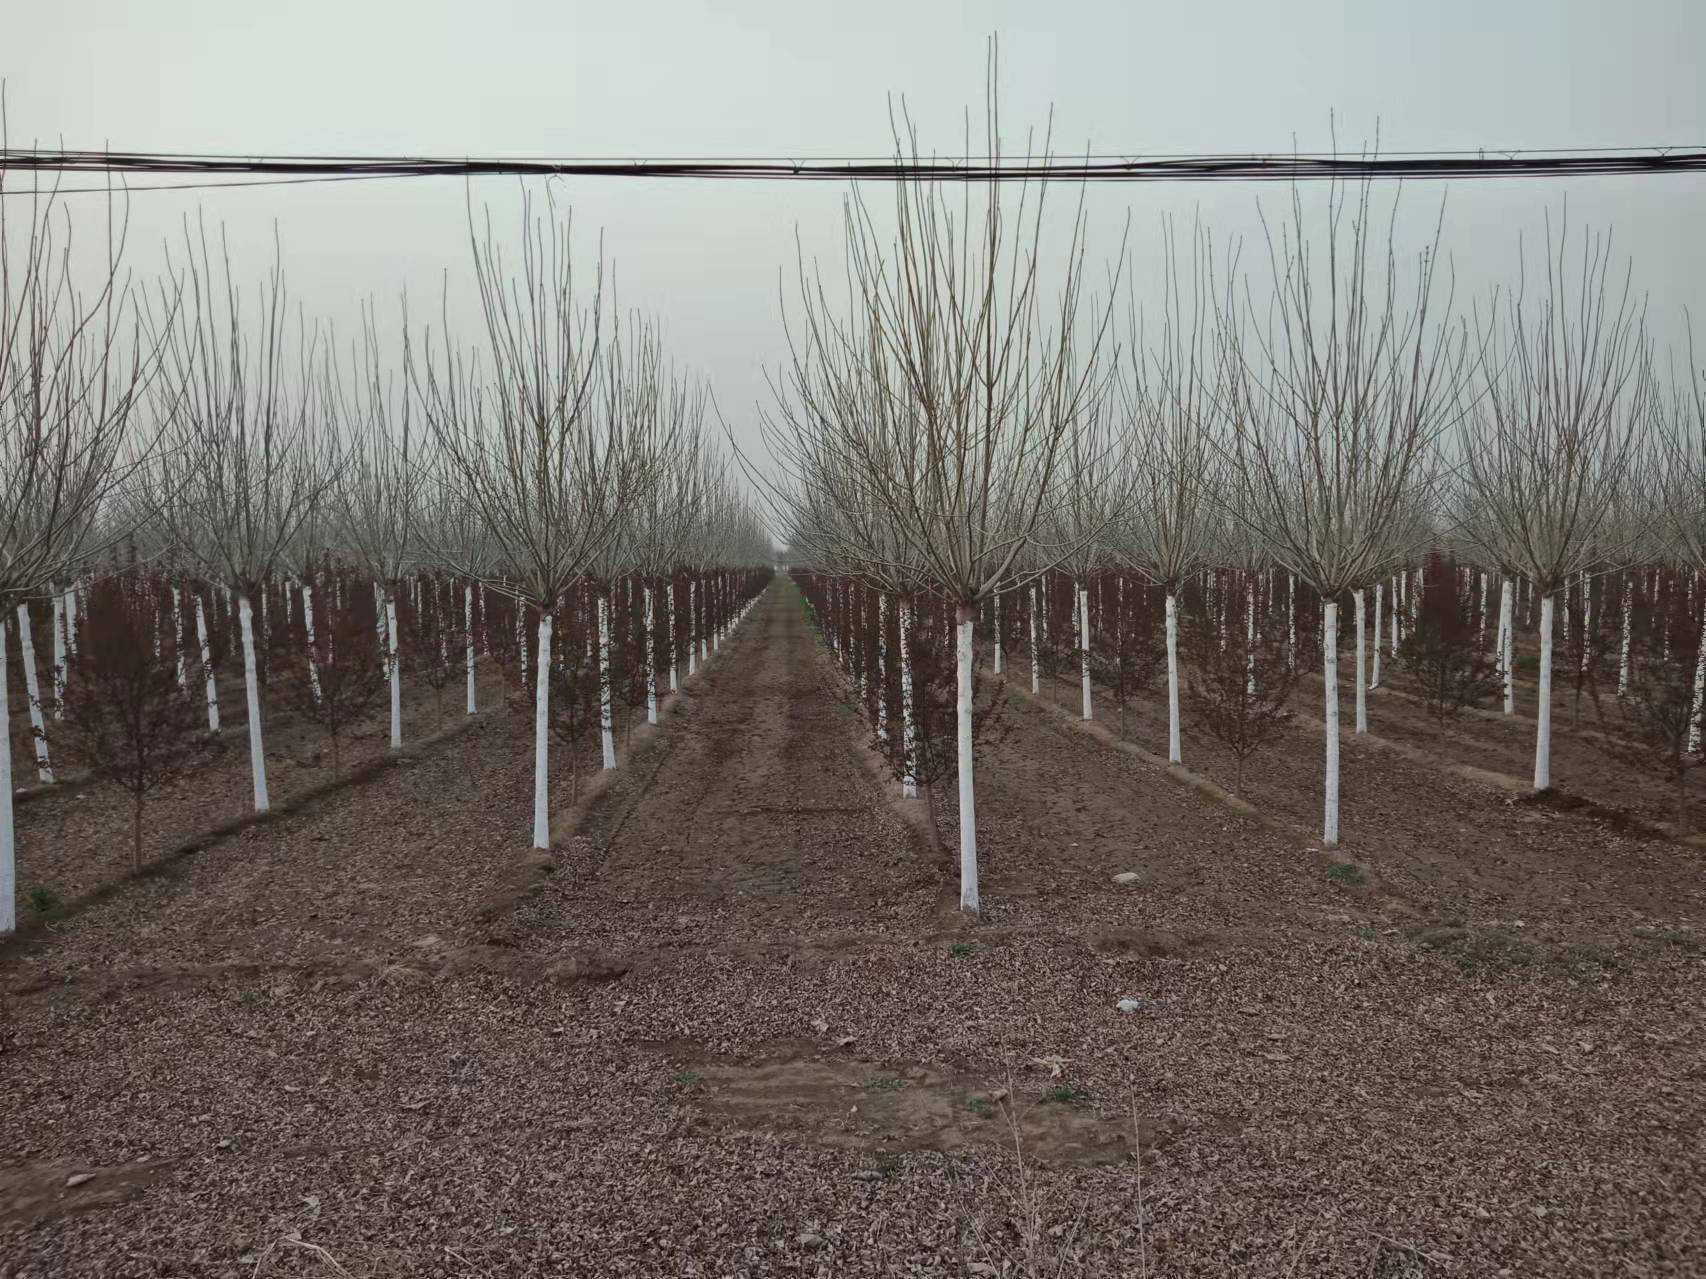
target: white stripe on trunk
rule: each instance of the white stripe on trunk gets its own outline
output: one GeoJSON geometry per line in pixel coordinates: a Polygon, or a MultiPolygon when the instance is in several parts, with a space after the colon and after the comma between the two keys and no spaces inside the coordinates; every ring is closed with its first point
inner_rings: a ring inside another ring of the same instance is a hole
{"type": "Polygon", "coordinates": [[[1180,689],[1178,651],[1178,621],[1176,597],[1170,590],[1165,599],[1165,632],[1168,682],[1168,706],[1169,718],[1168,737],[1169,763],[1182,764],[1180,709],[1180,689]]]}
{"type": "Polygon", "coordinates": [[[649,579],[643,589],[643,616],[646,671],[647,715],[648,723],[654,724],[658,723],[658,704],[656,670],[655,631],[653,615],[654,605],[653,590],[649,579]]]}
{"type": "Polygon", "coordinates": [[[597,629],[602,765],[604,770],[613,770],[617,764],[614,744],[610,660],[609,602],[607,595],[601,590],[597,596],[597,629]]]}
{"type": "Polygon", "coordinates": [[[248,718],[248,734],[251,762],[255,812],[265,813],[270,809],[266,777],[252,609],[247,594],[239,592],[238,597],[239,620],[244,656],[244,665],[248,718]]]}
{"type": "Polygon", "coordinates": [[[1087,721],[1092,718],[1090,658],[1089,598],[1087,589],[1075,583],[1077,590],[1079,644],[1081,663],[1081,686],[1082,698],[1081,719],[1087,721]]]}
{"type": "Polygon", "coordinates": [[[204,605],[199,591],[196,596],[196,622],[205,677],[205,692],[207,707],[209,732],[215,734],[220,733],[220,723],[215,672],[213,666],[204,605]]]}
{"type": "Polygon", "coordinates": [[[1339,841],[1340,827],[1339,799],[1340,785],[1339,765],[1340,745],[1338,681],[1336,649],[1337,604],[1329,601],[1324,604],[1322,635],[1325,713],[1326,730],[1323,845],[1329,848],[1336,847],[1339,841]]]}
{"type": "Polygon", "coordinates": [[[470,584],[465,586],[465,655],[466,677],[466,714],[473,715],[477,713],[475,648],[476,644],[474,626],[474,587],[470,584]]]}
{"type": "MultiPolygon", "coordinates": [[[[535,707],[535,768],[533,848],[548,849],[550,844],[549,801],[549,705],[548,678],[536,680],[535,707]]],[[[549,653],[552,626],[549,610],[541,610],[538,632],[538,642],[541,653],[549,653]]]]}
{"type": "Polygon", "coordinates": [[[913,715],[913,696],[909,633],[912,621],[911,605],[903,596],[899,604],[899,651],[901,671],[904,765],[902,784],[904,798],[917,798],[917,785],[915,772],[916,742],[913,715]]]}
{"type": "Polygon", "coordinates": [[[400,750],[403,744],[402,735],[400,701],[400,665],[398,647],[398,633],[396,599],[388,588],[385,592],[384,624],[386,629],[388,646],[388,669],[390,708],[390,745],[392,750],[400,750]]]}
{"type": "Polygon", "coordinates": [[[1353,590],[1353,602],[1355,614],[1356,676],[1355,734],[1367,733],[1367,699],[1365,633],[1365,607],[1364,589],[1353,590]]]}
{"type": "Polygon", "coordinates": [[[958,609],[959,619],[957,642],[957,729],[960,826],[961,910],[974,916],[979,910],[973,758],[973,672],[974,610],[963,605],[958,609]]]}
{"type": "Polygon", "coordinates": [[[17,897],[12,767],[11,762],[11,733],[5,726],[9,724],[9,683],[6,627],[0,622],[0,936],[12,933],[16,926],[16,901],[17,897]]]}
{"type": "MultiPolygon", "coordinates": [[[[27,603],[20,603],[16,609],[20,636],[20,652],[24,675],[39,781],[44,784],[53,784],[54,778],[50,758],[33,645],[33,630],[27,603]]],[[[0,731],[5,730],[5,721],[0,720],[0,731]]]]}
{"type": "Polygon", "coordinates": [[[1553,627],[1555,608],[1555,596],[1549,591],[1542,597],[1540,623],[1540,660],[1538,672],[1539,688],[1534,775],[1534,788],[1537,792],[1550,786],[1549,758],[1552,715],[1551,688],[1552,684],[1553,627]]]}

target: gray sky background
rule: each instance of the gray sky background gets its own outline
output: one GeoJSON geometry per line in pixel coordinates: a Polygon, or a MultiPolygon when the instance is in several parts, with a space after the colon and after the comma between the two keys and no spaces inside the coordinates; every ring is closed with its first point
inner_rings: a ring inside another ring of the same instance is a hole
{"type": "MultiPolygon", "coordinates": [[[[828,5],[785,0],[597,5],[571,0],[303,0],[260,9],[228,0],[3,0],[0,73],[7,81],[11,142],[178,152],[649,156],[888,154],[887,93],[905,94],[927,149],[960,152],[965,109],[981,112],[986,35],[1001,35],[1001,103],[1009,150],[1054,107],[1056,147],[1065,152],[1214,152],[1326,148],[1332,111],[1343,147],[1381,131],[1383,149],[1706,144],[1706,92],[1696,66],[1706,38],[1703,0],[1321,0],[1015,4],[877,0],[828,5]]],[[[706,374],[738,434],[748,439],[764,373],[786,351],[777,300],[779,275],[793,276],[795,238],[829,265],[840,262],[842,186],[832,184],[557,181],[590,255],[600,229],[625,303],[659,315],[673,357],[706,374]]],[[[467,328],[465,184],[439,179],[133,196],[131,266],[149,273],[187,212],[227,226],[238,275],[257,280],[269,264],[276,220],[293,297],[350,337],[363,298],[390,312],[406,286],[416,318],[436,317],[447,268],[453,314],[467,328]]],[[[1520,234],[1532,253],[1568,195],[1570,226],[1613,227],[1662,342],[1680,337],[1683,307],[1706,308],[1706,177],[1410,184],[1402,196],[1411,248],[1447,198],[1444,245],[1455,261],[1459,300],[1515,280],[1520,234]]],[[[1153,301],[1159,219],[1200,215],[1221,239],[1261,234],[1255,208],[1283,214],[1287,188],[1271,184],[1100,187],[1089,198],[1092,263],[1114,254],[1128,212],[1136,296],[1153,301]]],[[[475,184],[506,231],[517,226],[514,179],[475,184]]],[[[1265,264],[1265,248],[1252,243],[1245,264],[1265,264]]],[[[90,196],[71,207],[98,213],[90,196]]]]}

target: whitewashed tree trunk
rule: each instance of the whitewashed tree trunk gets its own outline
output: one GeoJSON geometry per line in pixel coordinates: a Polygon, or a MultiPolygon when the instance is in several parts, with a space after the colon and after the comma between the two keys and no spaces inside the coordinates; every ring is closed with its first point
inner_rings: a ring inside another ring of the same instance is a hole
{"type": "MultiPolygon", "coordinates": [[[[535,680],[535,767],[533,845],[534,849],[548,849],[550,845],[549,797],[549,677],[535,680]]],[[[538,628],[538,646],[541,654],[549,654],[552,630],[551,612],[542,608],[538,628]]]]}
{"type": "Polygon", "coordinates": [[[67,648],[70,656],[76,657],[78,644],[78,595],[75,582],[65,591],[65,620],[67,648]]]}
{"type": "MultiPolygon", "coordinates": [[[[34,653],[33,630],[27,603],[20,603],[16,609],[20,638],[20,653],[23,670],[39,781],[44,784],[50,784],[54,781],[34,653]]],[[[0,719],[0,731],[9,731],[5,721],[0,719]]]]}
{"type": "Polygon", "coordinates": [[[653,616],[654,602],[653,587],[648,579],[643,589],[644,631],[644,643],[646,667],[647,714],[648,724],[658,723],[658,694],[656,672],[655,630],[653,616]]]}
{"type": "Polygon", "coordinates": [[[910,662],[910,630],[912,623],[912,611],[909,601],[903,596],[899,602],[899,656],[901,668],[901,681],[904,761],[902,782],[903,798],[917,798],[916,761],[916,733],[913,714],[913,692],[910,662]]]}
{"type": "MultiPolygon", "coordinates": [[[[689,621],[687,675],[691,676],[696,672],[698,664],[698,641],[697,582],[689,577],[688,605],[689,621]]],[[[839,642],[837,638],[837,652],[839,655],[839,642]]]]}
{"type": "Polygon", "coordinates": [[[617,764],[614,742],[610,655],[609,597],[602,589],[597,596],[597,622],[602,765],[605,770],[613,770],[617,764]]]}
{"type": "Polygon", "coordinates": [[[1581,647],[1583,651],[1581,657],[1581,670],[1586,673],[1590,668],[1593,645],[1591,624],[1592,612],[1590,581],[1587,571],[1583,570],[1580,576],[1580,584],[1582,607],[1581,647]]]}
{"type": "Polygon", "coordinates": [[[1630,678],[1631,631],[1633,587],[1630,575],[1626,573],[1624,577],[1624,589],[1621,612],[1621,629],[1618,698],[1627,697],[1630,678]]]}
{"type": "MultiPolygon", "coordinates": [[[[55,720],[63,720],[67,673],[67,657],[65,641],[64,602],[56,591],[53,598],[53,675],[55,702],[55,720]]],[[[180,688],[186,688],[185,670],[183,655],[183,636],[182,615],[179,607],[177,591],[173,587],[173,607],[177,641],[177,681],[180,688]]]]}
{"type": "Polygon", "coordinates": [[[884,592],[878,591],[878,621],[876,658],[877,672],[877,728],[878,740],[886,747],[888,740],[888,712],[886,694],[887,647],[886,642],[887,597],[884,592]]]}
{"type": "Polygon", "coordinates": [[[6,627],[0,623],[0,937],[15,932],[17,896],[11,738],[9,728],[9,683],[6,627]]]}
{"type": "Polygon", "coordinates": [[[1340,745],[1338,675],[1336,648],[1337,604],[1329,601],[1324,604],[1322,638],[1326,735],[1323,846],[1330,848],[1338,846],[1340,830],[1339,795],[1340,791],[1340,745]]]}
{"type": "Polygon", "coordinates": [[[960,821],[961,911],[975,915],[979,910],[975,801],[973,761],[973,681],[974,611],[962,605],[958,611],[957,660],[957,712],[958,776],[960,821]]]}
{"type": "Polygon", "coordinates": [[[1552,679],[1553,629],[1555,610],[1555,596],[1551,591],[1541,597],[1540,624],[1540,656],[1538,673],[1539,691],[1538,696],[1534,788],[1537,792],[1550,786],[1550,768],[1549,761],[1552,715],[1552,679]]]}
{"type": "Polygon", "coordinates": [[[1255,665],[1255,631],[1256,601],[1254,577],[1249,575],[1246,579],[1246,665],[1247,673],[1246,688],[1247,696],[1253,697],[1256,692],[1255,665]]]}
{"type": "Polygon", "coordinates": [[[1289,583],[1288,588],[1288,667],[1292,670],[1296,669],[1297,648],[1296,629],[1296,574],[1288,574],[1289,583]]]}
{"type": "MultiPolygon", "coordinates": [[[[175,665],[176,681],[180,690],[187,690],[187,675],[184,654],[184,626],[180,592],[175,584],[170,587],[172,611],[172,621],[175,640],[175,665]]],[[[55,665],[56,701],[62,701],[64,692],[63,673],[64,655],[60,608],[57,599],[55,605],[55,665]]],[[[63,712],[56,708],[56,717],[63,712]]]]}
{"type": "Polygon", "coordinates": [[[1692,756],[1701,754],[1703,703],[1706,703],[1706,620],[1703,620],[1695,674],[1688,746],[1688,751],[1692,756]]]}
{"type": "Polygon", "coordinates": [[[387,637],[387,663],[389,686],[390,716],[390,748],[399,751],[403,746],[400,701],[400,666],[396,599],[391,589],[386,589],[384,619],[387,637]]]}
{"type": "Polygon", "coordinates": [[[202,661],[205,677],[205,692],[207,707],[209,732],[215,734],[220,733],[220,722],[216,682],[202,597],[198,591],[196,598],[196,621],[202,661]]]}
{"type": "Polygon", "coordinates": [[[1178,655],[1178,624],[1177,599],[1170,589],[1165,598],[1165,637],[1167,664],[1169,724],[1168,731],[1168,757],[1171,764],[1181,764],[1180,677],[1178,655]]]}
{"type": "Polygon", "coordinates": [[[669,685],[671,693],[677,691],[679,685],[677,664],[678,660],[675,609],[674,585],[673,580],[666,586],[665,605],[667,624],[666,642],[669,659],[669,685]]]}
{"type": "Polygon", "coordinates": [[[1394,575],[1391,580],[1391,623],[1389,639],[1390,645],[1390,655],[1395,658],[1402,639],[1402,600],[1400,590],[1401,575],[1394,575]]]}
{"type": "Polygon", "coordinates": [[[240,592],[237,597],[240,629],[243,648],[248,720],[248,734],[252,773],[255,812],[262,813],[270,810],[266,776],[252,608],[247,593],[240,592]]]}
{"type": "Polygon", "coordinates": [[[1500,637],[1500,660],[1504,678],[1504,713],[1509,716],[1515,714],[1514,673],[1514,623],[1516,596],[1516,584],[1507,576],[1503,582],[1501,592],[1500,637]]]}
{"type": "Polygon", "coordinates": [[[465,647],[466,715],[477,714],[476,679],[476,639],[474,625],[474,587],[469,583],[465,588],[464,628],[465,647]]]}
{"type": "Polygon", "coordinates": [[[312,588],[309,580],[305,578],[301,587],[304,623],[308,658],[308,669],[311,692],[314,702],[318,704],[322,697],[318,663],[316,659],[316,635],[312,599],[312,588]]]}
{"type": "Polygon", "coordinates": [[[1001,614],[1001,595],[998,590],[993,597],[993,669],[995,674],[999,676],[1003,671],[1003,656],[1001,614]]]}
{"type": "Polygon", "coordinates": [[[1365,594],[1362,588],[1353,591],[1353,604],[1355,615],[1356,679],[1355,733],[1364,735],[1367,731],[1367,699],[1365,633],[1365,594]]]}
{"type": "Polygon", "coordinates": [[[1081,689],[1082,698],[1081,719],[1087,721],[1092,718],[1092,706],[1090,661],[1089,598],[1087,589],[1080,585],[1077,589],[1078,627],[1080,633],[1081,689]]]}
{"type": "Polygon", "coordinates": [[[1031,693],[1036,696],[1040,691],[1040,662],[1038,646],[1038,616],[1041,606],[1041,586],[1034,583],[1032,606],[1029,617],[1030,650],[1031,660],[1031,693]]]}

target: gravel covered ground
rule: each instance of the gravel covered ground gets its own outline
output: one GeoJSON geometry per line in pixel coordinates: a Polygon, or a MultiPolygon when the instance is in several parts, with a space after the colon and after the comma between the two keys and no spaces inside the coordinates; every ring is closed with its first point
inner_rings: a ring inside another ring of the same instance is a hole
{"type": "MultiPolygon", "coordinates": [[[[952,868],[866,760],[791,586],[779,582],[546,859],[527,853],[528,733],[500,715],[313,807],[204,850],[0,954],[0,1275],[1447,1275],[1691,1275],[1706,1272],[1706,962],[1696,850],[1618,835],[1575,815],[1527,810],[1378,747],[1346,750],[1347,877],[1293,828],[1313,826],[1320,768],[1307,730],[1252,766],[1252,817],[1018,697],[978,776],[986,917],[972,928],[954,918],[952,868]]],[[[1187,759],[1212,774],[1213,754],[1187,739],[1187,759]]]]}

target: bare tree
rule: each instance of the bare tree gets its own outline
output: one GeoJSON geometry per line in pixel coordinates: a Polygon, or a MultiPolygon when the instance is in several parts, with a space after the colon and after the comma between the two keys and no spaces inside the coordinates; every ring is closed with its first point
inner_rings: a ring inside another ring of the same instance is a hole
{"type": "MultiPolygon", "coordinates": [[[[426,476],[412,414],[414,400],[400,374],[384,362],[370,306],[364,308],[360,351],[351,350],[347,374],[328,357],[329,397],[345,448],[329,503],[341,550],[374,579],[382,593],[381,626],[385,639],[390,700],[390,747],[402,749],[401,684],[397,595],[404,577],[413,567],[414,539],[426,476]]],[[[408,365],[406,318],[402,367],[408,365]]]]}
{"type": "Polygon", "coordinates": [[[589,306],[577,299],[570,219],[561,219],[548,193],[543,216],[535,217],[531,195],[524,194],[522,250],[518,277],[507,264],[487,212],[482,230],[469,206],[470,251],[484,319],[485,343],[475,351],[460,351],[449,339],[411,373],[434,439],[446,458],[446,473],[463,489],[507,568],[500,575],[487,557],[453,545],[433,549],[458,571],[539,610],[536,653],[543,677],[535,679],[535,774],[533,846],[549,848],[549,661],[553,611],[612,534],[614,514],[601,486],[611,475],[603,460],[621,448],[611,419],[600,424],[593,408],[603,317],[601,257],[589,306]]]}
{"type": "Polygon", "coordinates": [[[296,347],[301,361],[292,377],[283,268],[277,254],[269,278],[259,291],[259,315],[246,315],[223,237],[219,264],[213,263],[204,226],[193,236],[185,226],[187,282],[185,304],[159,320],[174,395],[156,406],[165,425],[166,444],[152,469],[149,490],[155,515],[200,579],[234,592],[243,654],[254,809],[269,811],[253,603],[284,559],[334,475],[323,435],[314,429],[311,372],[317,337],[303,331],[296,347]]]}
{"type": "MultiPolygon", "coordinates": [[[[867,473],[874,510],[917,568],[920,588],[936,590],[954,602],[957,638],[961,908],[972,915],[979,911],[973,750],[974,627],[982,601],[1014,584],[1015,567],[1046,510],[1069,430],[1101,393],[1097,355],[1108,326],[1105,311],[1080,327],[1085,240],[1081,204],[1064,253],[1049,256],[1059,272],[1058,293],[1047,300],[1042,272],[1046,183],[1024,183],[1008,198],[1002,184],[964,185],[956,202],[940,185],[922,179],[895,183],[894,244],[856,192],[845,216],[853,315],[843,324],[801,265],[801,314],[790,326],[791,372],[786,392],[803,403],[784,409],[790,428],[807,435],[797,454],[832,458],[835,473],[867,473]],[[856,400],[865,377],[893,409],[879,413],[843,415],[837,400],[856,400]]],[[[993,49],[985,134],[991,163],[1001,148],[993,49]]],[[[896,152],[920,160],[916,131],[896,127],[896,152]]],[[[864,559],[876,559],[880,548],[862,548],[864,559]]]]}
{"type": "Polygon", "coordinates": [[[1464,375],[1467,341],[1456,325],[1431,321],[1439,228],[1417,257],[1404,302],[1393,227],[1398,203],[1393,203],[1384,255],[1376,250],[1369,183],[1352,189],[1335,183],[1329,191],[1324,261],[1307,240],[1301,195],[1293,190],[1290,225],[1266,236],[1275,285],[1265,328],[1249,300],[1246,327],[1231,304],[1222,311],[1223,409],[1230,421],[1236,486],[1230,490],[1229,515],[1259,537],[1278,564],[1313,588],[1325,602],[1322,629],[1326,740],[1323,845],[1339,844],[1339,705],[1336,643],[1339,600],[1376,580],[1392,560],[1406,529],[1405,512],[1427,502],[1429,444],[1448,423],[1464,375]]]}
{"type": "MultiPolygon", "coordinates": [[[[141,327],[122,263],[128,210],[110,198],[105,208],[105,258],[82,278],[72,269],[73,227],[68,213],[61,219],[55,189],[9,189],[0,169],[0,618],[30,599],[58,595],[57,587],[126,533],[125,504],[108,501],[141,449],[132,446],[129,428],[135,408],[159,378],[158,346],[141,327]]],[[[15,929],[16,885],[10,734],[0,729],[0,936],[15,929]]],[[[9,723],[4,628],[0,626],[0,726],[9,723]]],[[[163,308],[176,306],[176,289],[164,282],[159,291],[163,308]]],[[[0,147],[5,141],[4,114],[0,110],[0,147]]]]}
{"type": "Polygon", "coordinates": [[[1604,544],[1618,496],[1632,463],[1635,426],[1646,411],[1650,392],[1649,355],[1642,311],[1632,303],[1627,270],[1620,290],[1610,282],[1610,241],[1584,231],[1578,278],[1572,280],[1566,256],[1567,227],[1553,240],[1548,222],[1546,293],[1530,308],[1521,289],[1506,299],[1494,298],[1484,339],[1500,360],[1489,368],[1462,446],[1471,503],[1461,534],[1497,562],[1508,563],[1529,578],[1540,599],[1540,651],[1534,790],[1549,788],[1555,595],[1568,580],[1619,551],[1604,544]]]}

